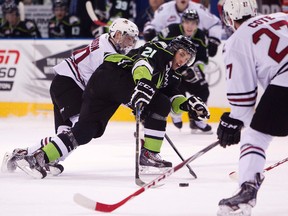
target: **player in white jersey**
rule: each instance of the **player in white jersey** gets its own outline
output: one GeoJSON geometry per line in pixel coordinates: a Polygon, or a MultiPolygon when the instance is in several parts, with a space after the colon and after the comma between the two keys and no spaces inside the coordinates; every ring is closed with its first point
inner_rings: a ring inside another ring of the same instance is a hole
{"type": "Polygon", "coordinates": [[[181,18],[183,13],[187,10],[192,10],[192,9],[196,10],[199,16],[200,21],[198,28],[204,31],[207,31],[209,36],[209,56],[214,57],[212,56],[216,55],[218,46],[220,43],[222,32],[222,28],[220,19],[216,16],[210,13],[208,9],[201,4],[193,2],[190,0],[175,0],[164,3],[160,6],[154,14],[154,17],[149,24],[147,24],[144,28],[143,34],[147,36],[144,37],[150,40],[154,38],[160,31],[166,27],[171,24],[177,23],[181,23],[181,18]]]}
{"type": "MultiPolygon", "coordinates": [[[[105,55],[115,53],[125,54],[135,46],[139,34],[138,27],[132,22],[127,19],[121,18],[117,18],[111,25],[109,29],[109,33],[106,33],[91,41],[89,45],[81,49],[74,51],[71,56],[60,63],[53,68],[56,75],[51,83],[50,92],[51,97],[54,107],[55,132],[58,134],[65,130],[67,130],[73,126],[78,120],[79,115],[82,102],[82,94],[91,76],[95,71],[103,62],[105,55]]],[[[50,137],[43,139],[40,142],[33,146],[28,147],[28,149],[15,149],[13,154],[20,153],[29,155],[45,145],[50,141],[50,137]]],[[[7,169],[11,171],[16,168],[13,163],[4,164],[13,156],[10,154],[6,154],[4,158],[3,169],[7,169]]]]}
{"type": "Polygon", "coordinates": [[[288,95],[288,15],[283,13],[278,13],[256,16],[257,6],[255,0],[226,0],[224,4],[224,12],[225,22],[235,30],[232,36],[227,40],[223,50],[224,60],[226,66],[227,96],[232,112],[223,114],[219,125],[217,131],[218,138],[221,146],[225,147],[240,142],[239,177],[239,183],[240,189],[238,193],[230,198],[222,199],[219,203],[219,207],[218,216],[237,215],[250,215],[252,207],[256,206],[256,200],[257,192],[264,179],[263,171],[266,160],[266,151],[274,136],[288,136],[288,105],[287,101],[288,95]],[[258,86],[257,82],[263,87],[264,92],[255,110],[258,86]],[[245,125],[245,129],[241,135],[241,128],[245,125]]]}

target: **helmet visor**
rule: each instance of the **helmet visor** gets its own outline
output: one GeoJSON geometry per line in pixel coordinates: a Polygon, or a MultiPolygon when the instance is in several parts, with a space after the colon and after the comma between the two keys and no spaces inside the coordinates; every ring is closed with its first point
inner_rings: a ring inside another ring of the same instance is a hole
{"type": "Polygon", "coordinates": [[[125,32],[122,36],[120,42],[119,40],[119,44],[121,52],[121,53],[126,54],[132,49],[134,48],[138,40],[138,37],[136,36],[132,36],[126,33],[125,32]]]}

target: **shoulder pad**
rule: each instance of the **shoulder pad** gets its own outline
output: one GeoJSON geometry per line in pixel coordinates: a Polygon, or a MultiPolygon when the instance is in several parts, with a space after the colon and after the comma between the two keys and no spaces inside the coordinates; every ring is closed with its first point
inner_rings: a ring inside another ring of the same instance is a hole
{"type": "Polygon", "coordinates": [[[70,16],[69,19],[69,23],[71,24],[75,24],[80,23],[80,19],[78,17],[74,16],[70,16]]]}
{"type": "Polygon", "coordinates": [[[34,29],[35,27],[35,23],[31,21],[26,21],[25,25],[28,30],[34,29]]]}
{"type": "Polygon", "coordinates": [[[165,42],[161,41],[157,41],[157,42],[161,47],[162,45],[162,48],[166,49],[167,48],[167,44],[165,42]]]}

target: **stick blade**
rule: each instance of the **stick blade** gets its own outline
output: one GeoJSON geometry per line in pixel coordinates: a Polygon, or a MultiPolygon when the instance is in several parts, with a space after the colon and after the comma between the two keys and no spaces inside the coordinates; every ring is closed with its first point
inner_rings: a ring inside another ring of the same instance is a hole
{"type": "Polygon", "coordinates": [[[96,202],[91,199],[88,198],[88,197],[81,195],[83,194],[77,193],[75,193],[73,198],[74,202],[81,206],[91,210],[95,210],[96,208],[96,202]]]}
{"type": "Polygon", "coordinates": [[[230,173],[229,176],[231,180],[236,181],[238,180],[238,173],[235,171],[234,171],[230,173]]]}

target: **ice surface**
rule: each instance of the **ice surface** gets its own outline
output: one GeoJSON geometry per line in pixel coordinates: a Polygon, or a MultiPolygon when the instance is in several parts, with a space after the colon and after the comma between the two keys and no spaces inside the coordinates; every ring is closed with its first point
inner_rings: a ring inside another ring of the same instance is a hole
{"type": "MultiPolygon", "coordinates": [[[[63,163],[65,170],[61,176],[56,177],[48,176],[44,179],[38,180],[31,178],[18,169],[15,173],[0,173],[0,215],[7,216],[87,216],[108,214],[91,211],[73,203],[73,194],[79,192],[97,201],[107,203],[116,203],[138,190],[140,188],[134,183],[135,151],[135,139],[133,135],[135,128],[135,123],[128,123],[110,122],[104,136],[76,149],[63,163]]],[[[194,181],[186,166],[163,181],[165,185],[159,188],[147,190],[110,214],[117,216],[133,215],[138,216],[207,216],[216,215],[219,200],[225,197],[230,197],[237,189],[237,182],[230,181],[228,174],[237,169],[239,153],[238,145],[224,149],[218,146],[194,161],[190,165],[199,177],[194,181]],[[179,183],[189,183],[189,187],[179,187],[179,183]]],[[[6,151],[11,151],[17,147],[26,147],[34,144],[44,137],[53,135],[53,117],[45,117],[5,118],[0,120],[0,150],[1,160],[6,151]]],[[[266,178],[258,194],[257,204],[252,213],[253,216],[288,216],[288,163],[285,163],[266,173],[266,178]]],[[[171,124],[168,124],[167,133],[185,159],[202,149],[216,140],[215,130],[218,124],[213,124],[214,135],[190,135],[187,123],[181,132],[171,124]]],[[[269,148],[267,154],[267,166],[287,157],[288,147],[288,142],[287,138],[275,138],[269,148]]],[[[164,159],[172,161],[174,166],[182,162],[166,140],[163,145],[161,154],[164,159]]],[[[149,182],[158,176],[152,175],[141,176],[142,180],[149,182]]]]}

